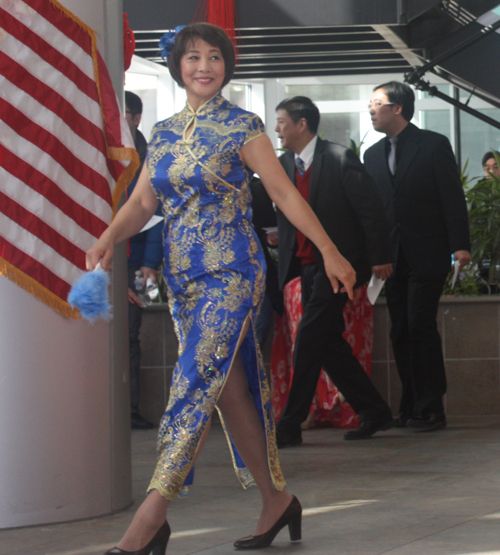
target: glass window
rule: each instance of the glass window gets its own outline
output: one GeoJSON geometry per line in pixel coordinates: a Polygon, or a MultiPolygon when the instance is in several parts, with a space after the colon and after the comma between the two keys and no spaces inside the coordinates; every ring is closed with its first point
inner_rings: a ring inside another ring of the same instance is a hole
{"type": "Polygon", "coordinates": [[[224,91],[224,95],[229,101],[243,109],[250,110],[251,108],[249,105],[250,92],[251,86],[245,84],[229,83],[224,91]]]}
{"type": "Polygon", "coordinates": [[[424,110],[420,111],[420,126],[422,129],[426,129],[445,135],[452,142],[450,119],[450,109],[445,110],[424,110]]]}
{"type": "Polygon", "coordinates": [[[318,101],[333,101],[356,100],[360,100],[361,96],[361,85],[340,85],[326,84],[324,85],[285,85],[285,92],[287,97],[300,96],[304,96],[308,97],[315,102],[318,101]]]}
{"type": "Polygon", "coordinates": [[[360,119],[358,111],[353,113],[335,113],[321,114],[321,118],[318,133],[323,139],[330,140],[345,146],[349,146],[351,138],[357,145],[360,141],[360,119]]]}
{"type": "MultiPolygon", "coordinates": [[[[481,163],[483,155],[490,150],[500,150],[500,129],[495,128],[467,113],[461,112],[461,139],[462,161],[469,159],[467,172],[471,178],[479,176],[483,176],[483,169],[481,163]]],[[[493,108],[491,109],[481,109],[480,112],[500,122],[500,109],[493,108]]]]}

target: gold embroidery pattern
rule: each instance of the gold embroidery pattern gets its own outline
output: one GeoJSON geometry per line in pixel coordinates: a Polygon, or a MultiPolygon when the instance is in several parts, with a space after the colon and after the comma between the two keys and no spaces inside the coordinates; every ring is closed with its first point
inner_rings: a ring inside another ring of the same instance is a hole
{"type": "MultiPolygon", "coordinates": [[[[168,499],[176,497],[190,471],[203,431],[216,403],[229,371],[241,333],[250,315],[255,313],[263,296],[265,276],[263,257],[250,221],[251,196],[248,185],[252,172],[242,163],[239,153],[242,146],[264,132],[259,117],[239,109],[218,95],[195,113],[188,105],[182,112],[154,126],[148,152],[148,172],[164,214],[165,259],[168,263],[165,272],[170,309],[179,341],[179,360],[174,372],[168,405],[160,426],[158,445],[159,459],[149,490],[155,488],[168,499]],[[184,133],[191,127],[192,132],[190,138],[184,133]]],[[[276,488],[282,489],[285,484],[280,469],[275,441],[270,394],[260,350],[256,349],[251,359],[258,362],[255,369],[248,360],[246,367],[257,394],[256,405],[262,412],[268,447],[269,468],[276,488]]],[[[254,481],[235,452],[231,452],[236,473],[245,488],[254,481]]]]}

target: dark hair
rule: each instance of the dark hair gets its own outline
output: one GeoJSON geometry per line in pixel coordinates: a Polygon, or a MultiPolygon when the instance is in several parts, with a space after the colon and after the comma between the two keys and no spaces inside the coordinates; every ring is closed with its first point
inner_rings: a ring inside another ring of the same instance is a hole
{"type": "Polygon", "coordinates": [[[142,101],[140,97],[134,93],[130,91],[125,91],[125,102],[126,106],[133,115],[142,114],[143,109],[143,105],[142,101]]]}
{"type": "Polygon", "coordinates": [[[401,114],[406,121],[410,122],[414,114],[415,106],[415,95],[413,89],[408,85],[404,83],[395,81],[391,81],[375,87],[373,90],[383,89],[390,102],[402,106],[402,114],[401,114]]]}
{"type": "Polygon", "coordinates": [[[194,23],[183,28],[176,36],[174,45],[168,59],[168,67],[172,77],[179,85],[184,88],[184,84],[182,78],[180,65],[181,59],[189,45],[199,38],[212,46],[219,48],[223,57],[225,66],[225,77],[222,86],[223,87],[230,81],[233,76],[236,62],[235,57],[235,52],[233,44],[224,30],[218,26],[207,23],[194,23]]]}
{"type": "Polygon", "coordinates": [[[319,126],[320,118],[320,111],[310,98],[302,96],[295,96],[281,101],[276,108],[276,110],[285,110],[295,124],[302,118],[306,119],[307,125],[310,132],[316,134],[319,126]]]}
{"type": "Polygon", "coordinates": [[[495,154],[497,154],[497,156],[500,156],[500,153],[496,151],[489,151],[483,156],[482,161],[482,166],[484,166],[488,160],[492,158],[496,160],[495,158],[495,154]]]}

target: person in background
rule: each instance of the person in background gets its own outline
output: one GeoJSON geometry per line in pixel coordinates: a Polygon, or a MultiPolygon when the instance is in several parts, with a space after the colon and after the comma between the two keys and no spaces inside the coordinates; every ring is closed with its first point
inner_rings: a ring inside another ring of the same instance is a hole
{"type": "Polygon", "coordinates": [[[496,151],[488,151],[483,157],[482,161],[482,165],[485,175],[485,179],[491,179],[491,174],[495,175],[495,176],[500,178],[500,171],[495,155],[500,156],[500,154],[496,151]]]}
{"type": "MultiPolygon", "coordinates": [[[[360,428],[344,433],[345,440],[367,439],[379,431],[387,430],[394,425],[391,411],[352,352],[351,346],[343,336],[345,325],[343,311],[348,297],[343,293],[334,293],[325,274],[321,254],[278,208],[279,281],[282,288],[291,279],[298,268],[301,276],[303,315],[298,328],[293,355],[293,377],[286,406],[278,424],[277,439],[279,448],[302,443],[301,424],[307,419],[322,367],[360,418],[360,428]]],[[[389,229],[384,213],[382,200],[372,180],[353,151],[320,138],[316,135],[321,116],[317,107],[308,97],[297,96],[283,101],[276,108],[276,131],[286,151],[279,159],[288,176],[315,213],[330,238],[353,266],[357,275],[356,287],[368,282],[373,271],[378,277],[386,279],[392,271],[389,229]]]]}
{"type": "Polygon", "coordinates": [[[458,167],[448,139],[440,134],[418,128],[410,122],[414,113],[415,94],[409,85],[393,81],[375,87],[370,101],[369,109],[374,129],[387,136],[366,150],[364,157],[365,167],[374,180],[382,195],[391,230],[393,251],[396,261],[394,273],[385,284],[387,303],[392,325],[390,336],[398,372],[402,383],[402,393],[396,427],[413,427],[417,431],[432,431],[446,426],[443,398],[446,391],[446,376],[440,335],[437,326],[437,314],[440,297],[450,268],[451,253],[461,268],[470,262],[470,244],[467,208],[458,167]]]}
{"type": "MultiPolygon", "coordinates": [[[[129,239],[128,252],[128,285],[129,315],[129,345],[131,420],[131,429],[150,429],[155,426],[139,414],[141,349],[139,336],[142,322],[143,304],[139,298],[134,284],[136,272],[140,272],[144,287],[149,277],[155,284],[158,279],[157,271],[163,260],[162,233],[162,220],[146,230],[135,235],[129,239]]],[[[133,137],[135,146],[140,158],[140,166],[127,191],[127,199],[131,196],[142,168],[147,152],[147,141],[139,129],[143,107],[140,97],[131,91],[125,91],[126,119],[133,137]]],[[[157,210],[157,215],[162,215],[157,210]]]]}
{"type": "Polygon", "coordinates": [[[272,202],[263,184],[258,178],[254,177],[249,184],[252,195],[252,221],[263,250],[266,262],[266,288],[264,298],[255,325],[258,342],[262,350],[270,333],[273,329],[275,313],[282,316],[284,310],[283,299],[283,294],[279,287],[277,266],[269,251],[269,247],[277,245],[273,238],[276,234],[269,234],[265,229],[277,227],[276,212],[273,207],[272,202]]]}

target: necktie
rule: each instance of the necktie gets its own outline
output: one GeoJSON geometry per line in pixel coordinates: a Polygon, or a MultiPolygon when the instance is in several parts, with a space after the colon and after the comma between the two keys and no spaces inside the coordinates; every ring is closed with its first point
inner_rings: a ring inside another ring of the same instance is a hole
{"type": "Polygon", "coordinates": [[[389,139],[391,146],[391,147],[388,158],[388,166],[390,171],[392,175],[394,175],[396,171],[396,149],[397,137],[389,138],[389,139]]]}
{"type": "Polygon", "coordinates": [[[306,172],[304,162],[301,158],[297,157],[295,160],[296,166],[298,170],[300,176],[301,176],[306,172]]]}

